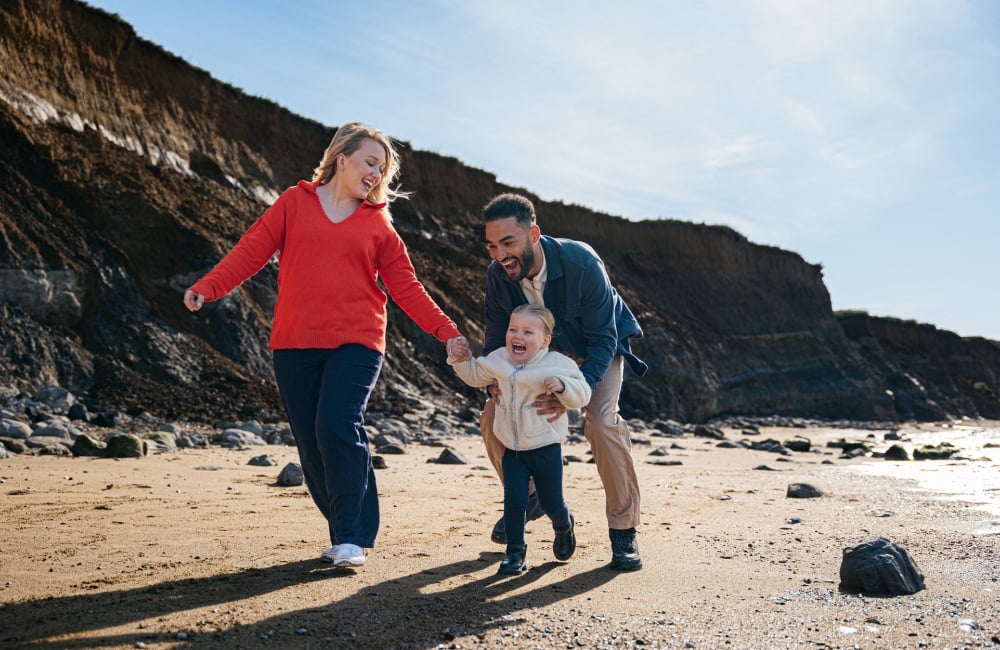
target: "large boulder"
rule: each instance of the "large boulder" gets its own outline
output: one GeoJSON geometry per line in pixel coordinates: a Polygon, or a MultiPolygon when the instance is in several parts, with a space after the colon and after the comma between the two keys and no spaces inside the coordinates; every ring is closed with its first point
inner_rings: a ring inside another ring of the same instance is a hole
{"type": "Polygon", "coordinates": [[[844,549],[840,570],[841,590],[873,594],[906,595],[915,593],[925,588],[924,577],[906,549],[882,537],[844,549]]]}

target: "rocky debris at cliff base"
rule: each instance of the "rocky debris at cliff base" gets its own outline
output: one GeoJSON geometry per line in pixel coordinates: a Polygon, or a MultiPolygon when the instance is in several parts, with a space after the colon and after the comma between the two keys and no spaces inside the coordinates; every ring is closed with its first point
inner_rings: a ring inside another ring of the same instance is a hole
{"type": "MultiPolygon", "coordinates": [[[[58,386],[47,386],[30,397],[12,387],[0,386],[0,458],[18,454],[35,454],[121,458],[140,458],[148,454],[172,453],[182,449],[220,446],[236,450],[247,450],[269,445],[295,445],[289,424],[276,415],[262,413],[268,419],[239,421],[219,420],[211,425],[182,418],[167,422],[147,412],[127,413],[106,407],[58,386]]],[[[909,454],[896,443],[879,452],[878,445],[908,439],[899,435],[899,424],[878,422],[828,421],[782,416],[731,417],[707,423],[683,423],[664,417],[648,420],[629,418],[632,447],[649,446],[654,457],[668,454],[664,446],[653,447],[653,439],[686,437],[709,445],[778,454],[777,461],[794,462],[802,457],[827,455],[821,462],[830,464],[833,450],[841,450],[840,460],[864,457],[901,458],[909,454]],[[864,441],[837,437],[819,445],[805,435],[796,435],[780,441],[773,438],[750,442],[728,435],[759,435],[762,428],[824,429],[827,433],[841,429],[871,432],[864,441]],[[881,444],[877,439],[877,431],[884,431],[881,444]]],[[[413,410],[400,414],[373,411],[366,414],[365,428],[372,445],[374,463],[380,468],[386,468],[384,455],[405,454],[411,444],[444,449],[431,463],[469,462],[453,456],[448,442],[458,436],[478,436],[478,403],[449,413],[430,400],[415,402],[413,410]]],[[[933,459],[960,458],[959,449],[947,441],[914,449],[914,458],[933,459]]],[[[575,414],[566,444],[584,444],[585,414],[575,414]]],[[[677,459],[657,458],[647,463],[669,467],[683,463],[677,459]]],[[[594,462],[569,453],[564,462],[594,462]]],[[[685,446],[672,442],[669,449],[684,452],[685,446]]],[[[767,465],[757,465],[755,469],[772,470],[767,465]]]]}

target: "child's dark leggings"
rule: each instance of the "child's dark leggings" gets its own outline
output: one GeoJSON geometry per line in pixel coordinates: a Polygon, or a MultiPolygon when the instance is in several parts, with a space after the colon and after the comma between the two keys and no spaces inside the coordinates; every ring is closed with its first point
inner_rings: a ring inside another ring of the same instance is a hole
{"type": "Polygon", "coordinates": [[[555,530],[564,530],[570,527],[570,514],[563,496],[563,465],[560,443],[555,443],[535,449],[516,451],[505,449],[502,461],[504,488],[504,521],[508,546],[520,546],[525,544],[524,536],[529,480],[533,478],[540,504],[551,520],[555,530]]]}

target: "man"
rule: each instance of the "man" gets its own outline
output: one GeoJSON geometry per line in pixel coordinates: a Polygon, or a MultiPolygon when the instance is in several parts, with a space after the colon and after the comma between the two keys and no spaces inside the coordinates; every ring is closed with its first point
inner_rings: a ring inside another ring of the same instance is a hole
{"type": "MultiPolygon", "coordinates": [[[[517,194],[499,194],[483,208],[487,248],[493,260],[487,271],[485,302],[485,338],[483,355],[504,346],[509,317],[515,307],[526,302],[542,304],[555,314],[556,323],[551,347],[577,359],[593,394],[586,407],[585,432],[605,491],[612,555],[611,568],[631,572],[642,567],[635,531],[640,519],[640,495],[631,449],[629,428],[617,411],[626,361],[638,376],[645,374],[648,366],[632,354],[629,339],[643,335],[637,321],[610,282],[601,259],[591,247],[583,242],[541,236],[531,201],[517,194]]],[[[491,432],[497,391],[494,385],[481,417],[481,431],[490,461],[503,481],[501,464],[504,448],[491,432]]],[[[540,395],[533,404],[539,414],[555,419],[565,411],[554,395],[540,395]]],[[[495,525],[491,538],[495,543],[507,543],[503,517],[495,525]]],[[[528,522],[544,514],[534,493],[529,499],[528,522]]]]}

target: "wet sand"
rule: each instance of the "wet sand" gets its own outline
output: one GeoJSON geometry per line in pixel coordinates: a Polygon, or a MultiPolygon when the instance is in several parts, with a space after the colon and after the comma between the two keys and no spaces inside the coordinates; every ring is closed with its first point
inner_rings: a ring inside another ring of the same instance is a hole
{"type": "MultiPolygon", "coordinates": [[[[502,511],[501,492],[477,437],[458,437],[452,446],[471,460],[469,465],[434,464],[441,448],[411,445],[406,455],[385,456],[388,467],[377,472],[384,520],[378,544],[360,570],[333,569],[316,558],[328,546],[324,523],[304,487],[275,487],[275,477],[296,454],[291,447],[189,450],[131,460],[20,456],[0,461],[0,648],[278,648],[662,647],[667,648],[910,648],[993,647],[1000,642],[1000,536],[985,533],[990,514],[969,504],[939,498],[907,481],[852,470],[865,460],[844,460],[822,443],[831,437],[866,437],[869,431],[762,430],[761,438],[810,437],[815,451],[784,457],[762,451],[718,448],[715,440],[686,436],[675,439],[654,438],[633,448],[643,492],[643,519],[638,536],[645,567],[636,573],[612,572],[602,490],[593,463],[570,463],[566,468],[566,496],[577,522],[578,550],[566,564],[551,557],[552,528],[542,520],[528,524],[529,572],[516,578],[495,575],[503,550],[489,541],[489,530],[502,511]],[[887,597],[845,593],[837,589],[843,548],[882,536],[906,548],[925,576],[927,588],[915,595],[887,597]],[[786,499],[787,485],[808,482],[825,492],[817,499],[786,499]],[[247,465],[249,458],[268,452],[280,464],[269,469],[247,465]],[[671,467],[648,463],[658,458],[682,462],[671,467]],[[648,455],[657,446],[669,447],[665,458],[648,455]]],[[[586,444],[568,444],[565,453],[587,458],[586,444]]]]}

